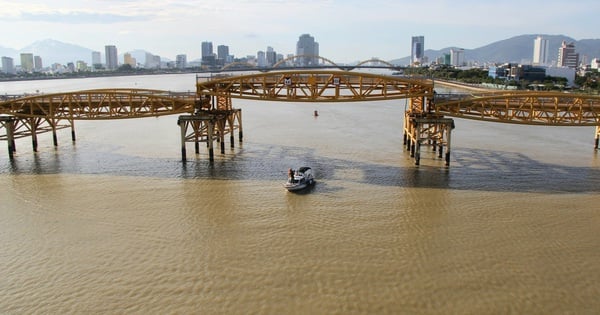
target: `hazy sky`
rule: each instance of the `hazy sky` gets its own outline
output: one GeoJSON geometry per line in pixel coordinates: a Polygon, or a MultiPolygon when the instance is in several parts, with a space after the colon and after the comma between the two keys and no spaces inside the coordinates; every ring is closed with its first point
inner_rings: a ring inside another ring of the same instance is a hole
{"type": "Polygon", "coordinates": [[[217,45],[228,45],[231,53],[238,57],[251,55],[270,46],[284,55],[294,52],[299,35],[307,33],[312,35],[320,45],[320,55],[339,63],[366,60],[374,57],[389,60],[410,55],[411,36],[424,35],[426,49],[439,49],[454,46],[470,49],[522,34],[541,34],[566,35],[577,39],[600,38],[599,20],[600,0],[577,0],[569,2],[564,0],[432,0],[425,1],[383,0],[232,0],[221,1],[189,0],[40,0],[0,0],[0,46],[20,49],[36,41],[50,38],[104,52],[104,45],[116,45],[119,53],[141,48],[166,58],[175,59],[176,54],[187,54],[189,61],[201,57],[201,41],[212,41],[215,51],[217,45]]]}

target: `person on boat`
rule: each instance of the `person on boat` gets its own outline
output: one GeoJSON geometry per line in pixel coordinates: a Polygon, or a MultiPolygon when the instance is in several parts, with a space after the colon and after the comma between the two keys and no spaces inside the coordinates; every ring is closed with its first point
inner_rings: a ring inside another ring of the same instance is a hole
{"type": "Polygon", "coordinates": [[[292,182],[293,184],[294,180],[294,175],[295,173],[293,169],[291,168],[290,167],[288,171],[288,175],[290,182],[292,182]]]}

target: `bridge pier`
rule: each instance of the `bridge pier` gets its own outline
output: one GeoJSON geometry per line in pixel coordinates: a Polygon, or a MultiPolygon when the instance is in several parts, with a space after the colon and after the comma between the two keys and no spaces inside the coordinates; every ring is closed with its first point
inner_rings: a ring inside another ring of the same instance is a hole
{"type": "Polygon", "coordinates": [[[16,118],[12,116],[0,116],[0,125],[5,128],[6,132],[6,136],[5,138],[7,141],[8,150],[9,158],[12,160],[14,157],[14,152],[16,152],[14,133],[15,125],[16,118]]]}
{"type": "Polygon", "coordinates": [[[233,131],[238,128],[240,143],[242,138],[241,113],[241,109],[233,109],[231,110],[201,110],[192,115],[180,115],[177,123],[180,127],[181,133],[181,147],[182,161],[186,161],[186,142],[194,142],[195,152],[199,155],[199,142],[206,142],[210,162],[214,161],[214,141],[220,142],[220,150],[221,154],[225,154],[225,135],[230,133],[231,148],[234,148],[234,140],[233,131]]]}
{"type": "Polygon", "coordinates": [[[600,135],[600,126],[596,126],[595,137],[595,145],[594,149],[597,150],[599,149],[600,135]]]}
{"type": "Polygon", "coordinates": [[[416,114],[406,112],[404,122],[404,135],[403,137],[404,143],[410,151],[410,157],[415,159],[415,165],[420,165],[421,153],[421,149],[424,145],[433,147],[434,153],[437,146],[438,158],[442,158],[444,154],[444,147],[446,147],[445,158],[445,165],[448,167],[450,163],[451,132],[454,127],[454,121],[450,118],[445,118],[440,115],[426,113],[416,114]]]}

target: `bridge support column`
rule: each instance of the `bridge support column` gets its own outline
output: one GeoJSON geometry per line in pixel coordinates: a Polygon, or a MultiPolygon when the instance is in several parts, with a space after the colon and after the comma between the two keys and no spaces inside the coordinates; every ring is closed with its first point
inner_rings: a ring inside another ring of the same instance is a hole
{"type": "Polygon", "coordinates": [[[213,140],[214,142],[213,136],[214,128],[214,124],[212,120],[208,120],[207,123],[207,141],[209,153],[209,161],[212,162],[214,161],[214,153],[213,140]]]}
{"type": "Polygon", "coordinates": [[[34,152],[38,152],[38,140],[37,135],[38,119],[34,118],[30,118],[28,122],[30,125],[29,127],[31,132],[32,142],[32,148],[34,152]]]}
{"type": "Polygon", "coordinates": [[[445,163],[446,167],[449,167],[450,165],[451,137],[451,132],[453,128],[453,123],[451,124],[446,126],[447,141],[446,139],[447,146],[445,158],[445,163]]]}
{"type": "Polygon", "coordinates": [[[181,151],[182,161],[185,162],[187,158],[186,157],[186,145],[185,147],[186,139],[186,135],[187,123],[179,119],[178,122],[177,122],[180,127],[181,133],[181,151]]]}
{"type": "Polygon", "coordinates": [[[14,156],[14,152],[16,152],[14,132],[15,126],[15,118],[11,116],[0,116],[0,122],[4,127],[6,131],[6,136],[8,151],[9,159],[13,160],[14,156]]]}
{"type": "Polygon", "coordinates": [[[594,149],[597,150],[599,149],[600,135],[600,126],[596,126],[595,139],[595,145],[594,149]]]}

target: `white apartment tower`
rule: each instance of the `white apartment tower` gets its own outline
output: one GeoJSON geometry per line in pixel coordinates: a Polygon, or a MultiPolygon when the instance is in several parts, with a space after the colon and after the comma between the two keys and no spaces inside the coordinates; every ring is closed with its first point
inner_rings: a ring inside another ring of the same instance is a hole
{"type": "Polygon", "coordinates": [[[548,40],[543,38],[542,36],[538,36],[534,41],[533,61],[533,65],[547,65],[548,63],[548,40]]]}
{"type": "Polygon", "coordinates": [[[2,59],[2,71],[7,74],[15,74],[15,71],[13,58],[3,56],[2,59]]]}

